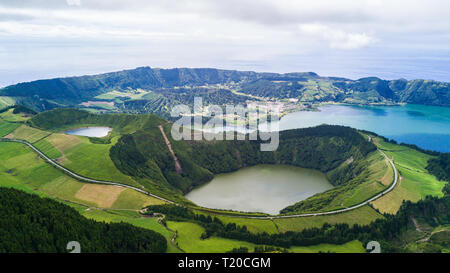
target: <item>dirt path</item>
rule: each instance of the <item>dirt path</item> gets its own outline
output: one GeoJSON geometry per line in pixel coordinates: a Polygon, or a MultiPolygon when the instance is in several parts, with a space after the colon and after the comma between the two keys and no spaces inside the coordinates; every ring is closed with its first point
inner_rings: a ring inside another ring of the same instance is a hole
{"type": "MultiPolygon", "coordinates": [[[[158,223],[162,225],[166,230],[173,233],[173,235],[171,239],[169,241],[173,246],[182,252],[185,253],[185,251],[178,246],[175,241],[177,237],[177,231],[175,231],[171,229],[165,224],[164,225],[163,221],[166,217],[166,215],[161,213],[154,213],[152,217],[158,217],[158,223]]],[[[143,218],[144,217],[146,217],[142,214],[145,212],[145,209],[140,211],[139,212],[143,218]]]]}
{"type": "Polygon", "coordinates": [[[162,126],[163,125],[159,125],[158,127],[160,130],[162,135],[165,140],[167,146],[174,160],[176,172],[179,174],[183,173],[181,165],[173,150],[170,142],[166,135],[162,126]]]}
{"type": "Polygon", "coordinates": [[[416,219],[412,216],[410,217],[416,229],[416,231],[421,232],[422,232],[422,231],[416,220],[416,219]]]}

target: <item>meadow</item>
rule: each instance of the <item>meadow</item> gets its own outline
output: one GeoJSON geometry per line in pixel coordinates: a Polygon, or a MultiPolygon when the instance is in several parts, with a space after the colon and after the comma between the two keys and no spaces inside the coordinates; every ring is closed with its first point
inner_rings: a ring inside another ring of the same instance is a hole
{"type": "Polygon", "coordinates": [[[385,152],[387,156],[393,159],[395,165],[399,172],[400,177],[399,178],[398,185],[389,193],[371,203],[374,207],[384,213],[389,213],[393,214],[397,212],[404,200],[408,200],[416,202],[428,195],[443,197],[442,189],[446,182],[437,180],[433,175],[429,174],[425,168],[429,159],[434,157],[433,156],[420,152],[409,147],[397,145],[387,142],[378,137],[375,140],[376,145],[385,152]]]}
{"type": "Polygon", "coordinates": [[[47,196],[62,200],[89,206],[104,208],[130,209],[137,210],[149,204],[162,204],[160,200],[137,192],[133,190],[115,186],[87,184],[78,181],[66,175],[43,160],[27,147],[19,143],[14,143],[0,142],[0,175],[0,186],[14,187],[29,192],[41,193],[47,196]]]}
{"type": "Polygon", "coordinates": [[[367,225],[379,218],[383,218],[384,217],[375,210],[368,206],[363,206],[363,207],[350,211],[342,213],[322,216],[304,217],[289,218],[275,219],[273,220],[277,227],[279,232],[295,231],[299,231],[310,228],[317,228],[322,227],[326,223],[332,224],[341,223],[346,223],[350,225],[350,226],[356,224],[363,225],[367,225]]]}
{"type": "Polygon", "coordinates": [[[134,211],[112,210],[87,209],[81,212],[81,214],[86,217],[98,221],[102,221],[110,223],[113,222],[126,222],[136,226],[152,230],[157,232],[161,234],[166,238],[167,242],[167,253],[178,253],[182,252],[175,246],[170,242],[173,236],[173,232],[169,231],[162,225],[158,222],[158,218],[154,217],[141,217],[138,213],[134,211]]]}
{"type": "MultiPolygon", "coordinates": [[[[194,253],[222,253],[233,250],[235,248],[245,247],[251,252],[253,252],[254,248],[259,245],[247,242],[217,237],[214,236],[206,239],[201,239],[201,236],[204,232],[204,228],[194,223],[186,222],[178,222],[168,221],[167,226],[171,229],[177,232],[176,242],[178,246],[187,252],[194,253]]],[[[361,253],[366,252],[360,241],[351,241],[341,245],[325,244],[321,244],[310,246],[294,246],[287,249],[288,252],[301,253],[333,252],[348,253],[361,253]]]]}

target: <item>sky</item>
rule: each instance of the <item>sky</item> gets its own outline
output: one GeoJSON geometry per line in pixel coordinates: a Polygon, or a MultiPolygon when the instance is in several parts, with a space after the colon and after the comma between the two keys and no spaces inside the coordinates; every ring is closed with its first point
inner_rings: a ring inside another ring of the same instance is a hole
{"type": "Polygon", "coordinates": [[[313,71],[324,76],[337,76],[355,79],[368,76],[375,76],[385,79],[431,79],[450,82],[450,0],[227,0],[6,0],[0,0],[0,86],[46,78],[102,73],[144,66],[165,68],[182,67],[208,67],[265,72],[300,72],[313,71]]]}

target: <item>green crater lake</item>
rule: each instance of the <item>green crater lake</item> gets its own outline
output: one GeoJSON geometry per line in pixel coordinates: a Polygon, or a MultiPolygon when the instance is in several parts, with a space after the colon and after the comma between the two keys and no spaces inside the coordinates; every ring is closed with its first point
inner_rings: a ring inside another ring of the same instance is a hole
{"type": "Polygon", "coordinates": [[[259,165],[251,167],[247,167],[231,173],[217,175],[214,179],[206,184],[194,189],[184,197],[203,207],[232,210],[254,212],[262,212],[272,214],[278,214],[280,210],[299,201],[304,200],[316,194],[330,189],[333,187],[329,182],[324,174],[315,170],[283,165],[259,165]]]}

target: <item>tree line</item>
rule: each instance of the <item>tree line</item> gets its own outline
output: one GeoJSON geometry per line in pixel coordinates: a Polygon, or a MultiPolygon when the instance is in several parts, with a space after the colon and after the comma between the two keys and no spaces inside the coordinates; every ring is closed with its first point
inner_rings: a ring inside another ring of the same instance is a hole
{"type": "Polygon", "coordinates": [[[158,253],[167,251],[167,240],[160,234],[151,230],[136,227],[127,223],[109,223],[99,222],[85,218],[74,209],[52,199],[44,198],[15,189],[0,187],[0,253],[67,253],[67,242],[74,241],[80,242],[82,253],[114,253],[135,252],[158,253]]]}

